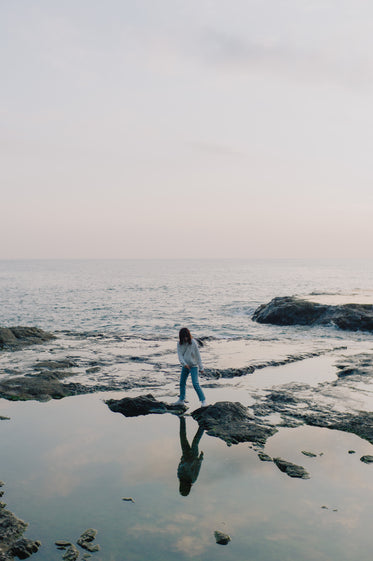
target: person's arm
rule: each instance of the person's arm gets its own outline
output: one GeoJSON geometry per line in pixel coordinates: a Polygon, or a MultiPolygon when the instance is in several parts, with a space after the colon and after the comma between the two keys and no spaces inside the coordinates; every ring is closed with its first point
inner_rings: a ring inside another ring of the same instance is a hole
{"type": "Polygon", "coordinates": [[[187,366],[187,365],[182,354],[181,350],[181,346],[179,342],[177,343],[177,347],[178,357],[180,362],[182,366],[187,366]]]}
{"type": "Polygon", "coordinates": [[[197,359],[199,370],[202,372],[204,372],[204,370],[201,357],[199,350],[197,341],[194,339],[192,339],[192,343],[194,344],[196,352],[197,359]]]}

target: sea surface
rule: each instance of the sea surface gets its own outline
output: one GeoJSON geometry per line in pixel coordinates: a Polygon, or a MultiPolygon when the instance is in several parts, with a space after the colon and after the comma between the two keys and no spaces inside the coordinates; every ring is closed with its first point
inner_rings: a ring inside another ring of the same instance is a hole
{"type": "MultiPolygon", "coordinates": [[[[373,350],[373,337],[370,333],[341,331],[332,325],[321,327],[282,327],[256,324],[250,318],[257,307],[277,296],[294,295],[328,303],[373,303],[373,260],[316,261],[294,260],[167,260],[33,261],[0,261],[0,326],[29,325],[52,331],[58,338],[46,344],[0,353],[0,378],[36,373],[41,361],[70,359],[74,364],[72,381],[103,386],[109,391],[44,402],[11,402],[0,398],[0,414],[11,419],[0,421],[0,480],[6,482],[4,500],[10,510],[30,524],[25,536],[43,541],[39,552],[32,557],[35,561],[61,561],[63,553],[53,543],[59,539],[75,541],[86,528],[95,527],[101,551],[93,554],[91,561],[252,560],[259,561],[332,561],[371,560],[372,545],[373,488],[372,467],[359,461],[363,454],[373,454],[373,446],[355,435],[316,427],[282,428],[266,442],[265,452],[304,466],[312,477],[308,480],[291,479],[271,462],[261,462],[249,442],[231,446],[204,433],[198,445],[204,456],[199,473],[187,497],[180,493],[178,475],[182,429],[191,444],[199,425],[187,414],[185,429],[176,415],[152,415],[130,419],[109,410],[104,400],[150,392],[167,402],[176,398],[179,370],[175,347],[179,328],[186,325],[204,343],[201,352],[206,370],[217,369],[223,376],[215,381],[201,379],[209,402],[228,400],[250,405],[260,393],[276,386],[296,382],[314,386],[337,379],[335,364],[340,357],[373,350]],[[227,369],[255,367],[253,374],[224,379],[227,369]],[[229,534],[232,540],[226,547],[215,543],[214,530],[229,534]],[[317,457],[304,457],[302,450],[312,451],[317,457]]],[[[372,411],[372,387],[360,392],[349,389],[343,405],[372,411]]],[[[189,385],[187,395],[191,411],[200,404],[189,385]]]]}
{"type": "MultiPolygon", "coordinates": [[[[187,325],[198,335],[226,338],[237,337],[259,337],[263,334],[278,337],[287,333],[253,323],[249,320],[257,306],[277,296],[294,295],[332,301],[352,301],[373,303],[373,259],[329,261],[280,260],[116,260],[0,261],[0,325],[37,325],[43,329],[101,333],[116,332],[120,334],[174,337],[181,325],[187,325]]],[[[322,332],[327,337],[328,330],[322,332]]]]}

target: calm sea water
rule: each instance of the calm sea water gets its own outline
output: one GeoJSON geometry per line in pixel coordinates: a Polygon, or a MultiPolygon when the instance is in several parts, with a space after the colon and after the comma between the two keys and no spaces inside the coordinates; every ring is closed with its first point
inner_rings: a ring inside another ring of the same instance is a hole
{"type": "MultiPolygon", "coordinates": [[[[101,332],[117,332],[128,335],[173,336],[180,325],[187,325],[198,335],[224,337],[247,336],[254,337],[263,335],[263,328],[251,322],[250,317],[257,306],[277,296],[295,295],[344,300],[367,302],[373,303],[373,260],[359,261],[253,260],[137,260],[61,261],[0,261],[0,325],[35,325],[45,329],[101,332]]],[[[273,337],[279,337],[279,328],[273,330],[273,337]]],[[[264,331],[268,334],[268,326],[264,331]]]]}
{"type": "MultiPolygon", "coordinates": [[[[61,561],[62,553],[53,545],[56,539],[76,540],[87,527],[96,527],[102,550],[92,556],[93,561],[198,560],[315,561],[371,559],[372,469],[358,460],[362,454],[372,454],[372,445],[354,435],[312,427],[282,429],[267,442],[265,452],[305,466],[312,478],[306,481],[290,479],[271,463],[261,462],[247,443],[229,447],[223,442],[204,433],[198,448],[205,453],[199,474],[188,496],[180,495],[177,470],[181,454],[180,421],[176,416],[164,415],[129,419],[111,412],[103,401],[109,394],[94,394],[41,403],[33,402],[19,403],[0,400],[0,415],[9,415],[10,421],[0,421],[0,479],[5,480],[5,500],[12,511],[30,523],[26,535],[43,543],[34,561],[61,561]],[[232,541],[227,547],[215,544],[214,530],[230,533],[232,541]],[[300,452],[306,449],[322,455],[309,459],[300,452]],[[122,497],[134,497],[135,503],[122,501],[122,497]]],[[[296,295],[332,302],[373,302],[373,261],[106,261],[0,261],[0,326],[31,325],[57,332],[58,340],[16,352],[2,352],[0,376],[33,373],[39,359],[73,358],[77,365],[73,373],[85,383],[129,379],[138,383],[131,395],[150,390],[163,400],[176,396],[179,369],[174,347],[179,326],[188,325],[196,335],[210,337],[202,351],[208,365],[225,369],[342,345],[353,352],[372,347],[372,334],[342,332],[333,327],[313,328],[263,326],[250,321],[254,308],[278,295],[296,295]]],[[[230,400],[250,404],[254,392],[293,381],[314,385],[334,378],[334,356],[329,355],[256,371],[252,376],[222,381],[208,388],[208,401],[230,400]]],[[[199,426],[187,416],[186,431],[190,444],[199,426]]],[[[191,390],[189,396],[191,409],[198,405],[191,390]]]]}

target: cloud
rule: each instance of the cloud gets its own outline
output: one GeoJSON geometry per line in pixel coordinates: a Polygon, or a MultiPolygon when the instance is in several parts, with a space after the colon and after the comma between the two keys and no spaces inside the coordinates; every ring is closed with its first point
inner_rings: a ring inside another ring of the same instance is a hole
{"type": "Polygon", "coordinates": [[[336,48],[332,45],[323,46],[315,41],[314,48],[303,46],[299,43],[271,38],[259,40],[252,40],[215,29],[204,28],[200,33],[199,38],[200,56],[205,64],[232,74],[252,74],[265,73],[289,78],[304,82],[325,82],[347,87],[364,87],[371,86],[373,79],[373,65],[371,59],[355,52],[336,48]]]}

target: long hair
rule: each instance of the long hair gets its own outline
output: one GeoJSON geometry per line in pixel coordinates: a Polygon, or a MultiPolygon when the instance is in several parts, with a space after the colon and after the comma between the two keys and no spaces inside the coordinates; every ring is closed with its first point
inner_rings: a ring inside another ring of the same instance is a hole
{"type": "Polygon", "coordinates": [[[192,337],[190,332],[189,329],[184,327],[185,328],[181,328],[179,332],[179,340],[180,344],[184,344],[182,343],[186,342],[190,345],[192,341],[192,337]]]}

